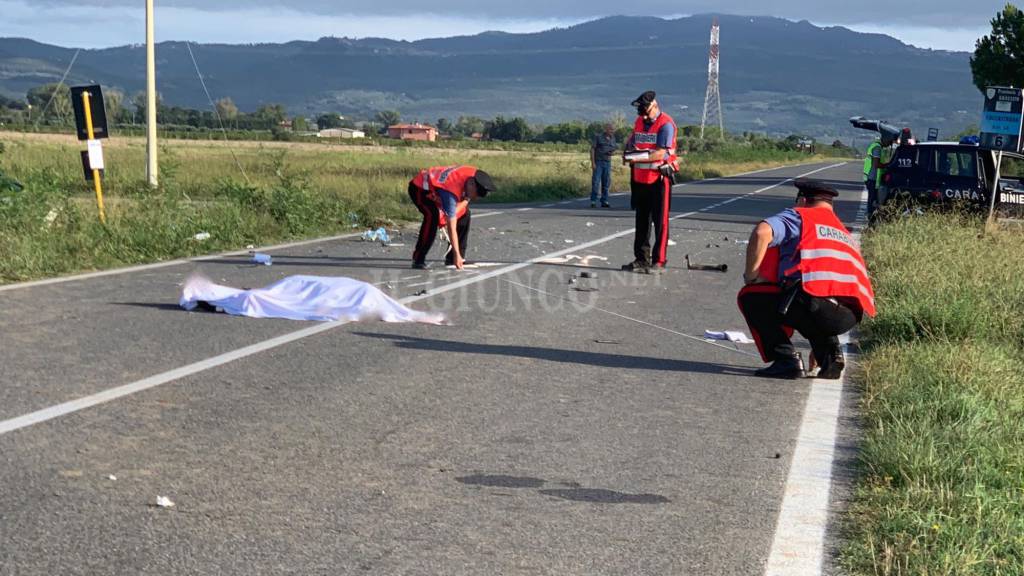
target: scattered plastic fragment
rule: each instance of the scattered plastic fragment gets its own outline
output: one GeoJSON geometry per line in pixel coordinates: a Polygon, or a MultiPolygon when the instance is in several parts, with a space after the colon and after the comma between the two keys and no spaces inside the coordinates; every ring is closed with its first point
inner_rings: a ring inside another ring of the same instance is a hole
{"type": "Polygon", "coordinates": [[[208,240],[211,236],[211,234],[207,232],[201,232],[194,235],[193,239],[197,241],[203,241],[208,240]]]}
{"type": "Polygon", "coordinates": [[[586,222],[586,226],[588,227],[592,227],[596,225],[592,222],[586,222]]]}
{"type": "Polygon", "coordinates": [[[111,474],[112,475],[108,475],[108,480],[115,481],[117,480],[117,478],[116,476],[111,474]]]}
{"type": "Polygon", "coordinates": [[[705,330],[704,334],[704,338],[710,340],[719,340],[728,341],[741,344],[750,344],[755,342],[743,332],[739,331],[717,331],[705,330]]]}
{"type": "Polygon", "coordinates": [[[176,504],[167,497],[163,496],[158,496],[156,500],[156,506],[163,508],[167,508],[174,507],[176,504]]]}
{"type": "Polygon", "coordinates": [[[270,255],[256,252],[252,253],[251,262],[268,266],[272,266],[272,258],[270,255]]]}
{"type": "Polygon", "coordinates": [[[673,240],[671,239],[668,240],[668,245],[670,246],[674,246],[678,244],[673,240]]]}
{"type": "Polygon", "coordinates": [[[390,241],[390,237],[385,227],[380,227],[375,230],[368,230],[363,233],[361,237],[362,241],[378,241],[384,244],[388,244],[390,241]]]}

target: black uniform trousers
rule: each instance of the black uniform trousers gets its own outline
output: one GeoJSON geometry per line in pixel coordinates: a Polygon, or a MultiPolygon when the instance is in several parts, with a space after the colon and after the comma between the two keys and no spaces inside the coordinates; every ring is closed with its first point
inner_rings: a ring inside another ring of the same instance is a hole
{"type": "Polygon", "coordinates": [[[861,320],[861,314],[856,306],[840,300],[812,296],[800,290],[784,315],[779,311],[780,305],[785,297],[784,293],[754,293],[742,294],[739,298],[739,306],[750,328],[760,339],[764,353],[770,362],[780,358],[795,355],[795,348],[782,326],[792,327],[808,340],[819,365],[826,359],[841,352],[837,336],[848,332],[861,320]]]}
{"type": "MultiPolygon", "coordinates": [[[[424,217],[422,222],[413,255],[413,263],[423,263],[436,238],[440,216],[440,211],[437,205],[420,186],[410,183],[408,191],[411,200],[424,217]]],[[[457,220],[456,228],[459,239],[460,252],[463,258],[466,259],[471,218],[470,212],[467,208],[466,214],[457,220]]],[[[454,265],[454,251],[449,251],[445,258],[446,265],[454,265]]]]}
{"type": "Polygon", "coordinates": [[[671,208],[672,180],[661,175],[656,183],[646,184],[631,180],[631,206],[635,211],[635,226],[634,253],[636,260],[648,264],[665,266],[666,261],[669,230],[669,215],[671,208]],[[655,236],[652,249],[650,234],[652,223],[655,236]]]}

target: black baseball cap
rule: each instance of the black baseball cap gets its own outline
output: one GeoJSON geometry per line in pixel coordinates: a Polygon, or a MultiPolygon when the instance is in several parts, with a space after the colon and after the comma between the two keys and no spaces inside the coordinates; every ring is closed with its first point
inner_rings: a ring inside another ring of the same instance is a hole
{"type": "Polygon", "coordinates": [[[838,191],[833,187],[820,180],[805,178],[799,178],[793,183],[798,190],[798,197],[803,197],[809,200],[825,200],[831,202],[839,195],[838,191]]]}
{"type": "Polygon", "coordinates": [[[482,170],[477,170],[474,177],[476,183],[479,196],[484,197],[490,192],[495,191],[496,187],[489,174],[482,170]]]}
{"type": "Polygon", "coordinates": [[[639,109],[646,110],[656,98],[656,93],[652,90],[648,90],[643,93],[633,101],[631,102],[631,106],[637,107],[639,109]]]}

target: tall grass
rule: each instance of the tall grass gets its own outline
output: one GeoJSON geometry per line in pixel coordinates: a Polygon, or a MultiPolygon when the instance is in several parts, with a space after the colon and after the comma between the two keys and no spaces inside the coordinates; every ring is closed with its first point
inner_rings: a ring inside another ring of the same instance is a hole
{"type": "Polygon", "coordinates": [[[841,559],[852,574],[964,574],[997,575],[1024,574],[1024,369],[1024,277],[1020,274],[1022,233],[1005,231],[980,237],[981,221],[962,216],[928,215],[883,225],[865,236],[864,248],[872,270],[881,313],[865,327],[864,399],[865,437],[862,453],[864,475],[847,526],[848,544],[841,559]]]}

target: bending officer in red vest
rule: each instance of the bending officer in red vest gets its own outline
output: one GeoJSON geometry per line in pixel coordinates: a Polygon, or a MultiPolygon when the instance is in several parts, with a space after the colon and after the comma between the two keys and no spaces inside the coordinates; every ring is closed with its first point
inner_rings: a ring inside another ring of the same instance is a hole
{"type": "Polygon", "coordinates": [[[666,263],[673,176],[678,170],[678,158],[676,154],[676,124],[668,114],[660,110],[654,91],[646,91],[630,104],[638,110],[633,133],[626,145],[623,160],[631,165],[631,206],[635,211],[634,262],[621,266],[623,270],[646,274],[663,272],[666,263]],[[653,222],[655,233],[653,252],[650,240],[650,230],[653,222]]]}
{"type": "Polygon", "coordinates": [[[471,215],[468,207],[470,202],[495,190],[495,185],[487,173],[474,167],[457,165],[433,167],[422,171],[409,182],[408,192],[412,201],[423,215],[423,219],[414,251],[412,268],[427,269],[426,256],[433,244],[439,227],[445,227],[451,242],[451,249],[446,256],[446,265],[462,269],[467,250],[471,215]]]}
{"type": "Polygon", "coordinates": [[[839,379],[846,364],[837,336],[849,332],[865,315],[875,316],[874,294],[866,266],[855,241],[833,211],[833,201],[839,192],[819,181],[799,178],[795,184],[798,190],[797,206],[783,211],[759,223],[752,232],[746,255],[745,286],[738,298],[738,304],[756,340],[763,360],[772,364],[756,372],[759,376],[793,379],[801,376],[801,366],[790,337],[793,328],[809,340],[814,359],[820,368],[818,378],[839,379]]]}

